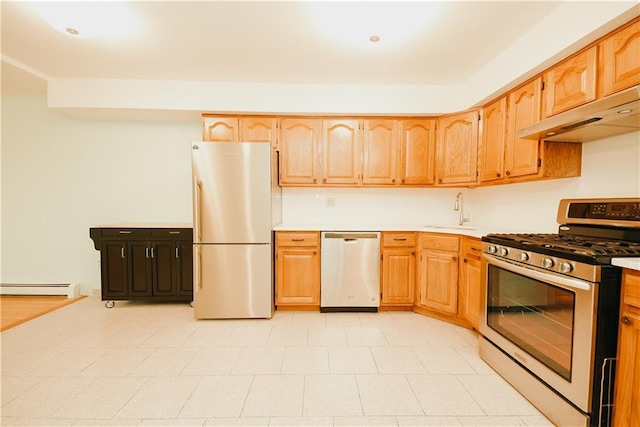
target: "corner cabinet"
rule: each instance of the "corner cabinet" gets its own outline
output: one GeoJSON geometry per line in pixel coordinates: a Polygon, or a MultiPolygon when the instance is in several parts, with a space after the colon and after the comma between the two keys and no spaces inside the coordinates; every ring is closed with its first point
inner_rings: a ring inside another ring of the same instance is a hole
{"type": "Polygon", "coordinates": [[[115,300],[150,300],[173,301],[193,301],[193,241],[191,228],[98,227],[90,229],[90,235],[96,249],[100,251],[101,279],[101,292],[102,300],[107,302],[107,307],[113,307],[115,300]]]}
{"type": "Polygon", "coordinates": [[[417,232],[382,232],[381,257],[381,309],[388,309],[393,308],[411,310],[414,304],[414,300],[416,268],[416,248],[417,232]]]}
{"type": "Polygon", "coordinates": [[[316,231],[300,231],[293,232],[277,231],[276,236],[276,299],[275,303],[278,309],[314,310],[319,308],[320,300],[320,233],[316,231]]]}
{"type": "Polygon", "coordinates": [[[614,397],[613,426],[640,426],[640,271],[623,269],[623,278],[618,340],[617,361],[614,397]]]}
{"type": "Polygon", "coordinates": [[[436,162],[437,185],[474,185],[477,181],[477,161],[480,115],[480,110],[471,110],[467,112],[444,116],[438,120],[438,132],[436,162]]]}
{"type": "Polygon", "coordinates": [[[456,317],[458,313],[458,261],[459,237],[452,235],[425,233],[419,236],[419,264],[418,295],[416,306],[431,310],[427,314],[437,313],[442,315],[456,317]]]}

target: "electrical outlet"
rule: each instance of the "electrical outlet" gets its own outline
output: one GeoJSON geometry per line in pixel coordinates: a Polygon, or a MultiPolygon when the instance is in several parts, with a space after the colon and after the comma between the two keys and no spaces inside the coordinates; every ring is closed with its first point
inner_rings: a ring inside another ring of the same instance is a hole
{"type": "Polygon", "coordinates": [[[335,207],[335,198],[331,197],[327,197],[326,200],[326,207],[335,207]]]}

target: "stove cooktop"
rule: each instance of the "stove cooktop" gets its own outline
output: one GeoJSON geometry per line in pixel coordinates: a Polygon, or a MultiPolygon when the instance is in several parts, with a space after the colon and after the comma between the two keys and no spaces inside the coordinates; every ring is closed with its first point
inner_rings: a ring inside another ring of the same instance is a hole
{"type": "Polygon", "coordinates": [[[640,257],[640,242],[604,238],[600,237],[537,233],[523,233],[521,234],[489,234],[483,237],[484,241],[548,255],[591,264],[610,264],[612,257],[640,257]]]}

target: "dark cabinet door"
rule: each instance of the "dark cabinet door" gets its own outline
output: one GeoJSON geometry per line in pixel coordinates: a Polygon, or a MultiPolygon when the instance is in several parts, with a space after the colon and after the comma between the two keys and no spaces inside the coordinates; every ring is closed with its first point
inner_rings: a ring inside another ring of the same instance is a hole
{"type": "Polygon", "coordinates": [[[174,261],[176,242],[172,241],[159,241],[154,242],[152,254],[153,274],[153,296],[171,296],[176,295],[176,264],[174,261]]]}
{"type": "Polygon", "coordinates": [[[191,241],[178,241],[176,244],[175,259],[177,267],[176,269],[177,295],[184,296],[189,296],[193,295],[193,245],[191,241]]]}
{"type": "Polygon", "coordinates": [[[149,241],[130,241],[128,245],[129,271],[129,297],[152,296],[152,275],[151,252],[151,245],[149,241]]]}
{"type": "Polygon", "coordinates": [[[101,246],[101,263],[102,299],[104,299],[128,297],[128,278],[127,245],[127,241],[109,240],[104,240],[101,246]]]}

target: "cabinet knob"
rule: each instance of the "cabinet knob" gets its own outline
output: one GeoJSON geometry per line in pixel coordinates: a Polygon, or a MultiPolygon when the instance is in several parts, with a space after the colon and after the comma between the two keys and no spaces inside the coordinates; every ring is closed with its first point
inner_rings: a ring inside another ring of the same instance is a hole
{"type": "Polygon", "coordinates": [[[498,173],[495,175],[499,178],[502,176],[500,175],[502,174],[498,173]]]}
{"type": "Polygon", "coordinates": [[[392,183],[394,183],[395,185],[396,180],[394,179],[392,179],[392,183]]]}
{"type": "Polygon", "coordinates": [[[453,257],[452,260],[453,261],[457,261],[457,257],[453,257]]]}
{"type": "Polygon", "coordinates": [[[316,182],[317,184],[317,180],[315,177],[313,180],[314,185],[316,182]]]}
{"type": "Polygon", "coordinates": [[[440,179],[438,179],[438,183],[441,184],[443,183],[443,181],[440,177],[440,179]]]}
{"type": "Polygon", "coordinates": [[[511,175],[510,171],[506,171],[505,174],[506,176],[510,176],[511,175]]]}
{"type": "Polygon", "coordinates": [[[403,179],[400,181],[404,184],[405,183],[405,179],[403,179]]]}
{"type": "Polygon", "coordinates": [[[467,263],[467,259],[465,257],[463,260],[464,263],[467,263]]]}
{"type": "Polygon", "coordinates": [[[326,183],[327,181],[327,180],[325,177],[323,180],[323,183],[326,183]]]}
{"type": "Polygon", "coordinates": [[[632,322],[631,318],[627,317],[628,316],[624,316],[621,318],[621,322],[625,325],[631,325],[632,323],[632,322]]]}

